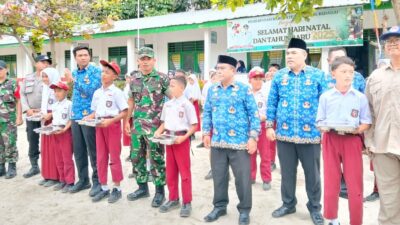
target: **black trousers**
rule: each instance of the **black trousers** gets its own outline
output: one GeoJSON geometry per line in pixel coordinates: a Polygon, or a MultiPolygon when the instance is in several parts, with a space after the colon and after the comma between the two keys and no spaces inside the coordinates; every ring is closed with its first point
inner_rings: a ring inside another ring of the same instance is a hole
{"type": "Polygon", "coordinates": [[[40,153],[39,148],[39,143],[40,135],[32,130],[41,127],[41,122],[39,121],[26,121],[26,127],[27,137],[29,145],[28,155],[30,160],[31,164],[36,163],[39,158],[40,153]]]}
{"type": "Polygon", "coordinates": [[[282,178],[281,185],[281,195],[284,207],[292,208],[296,206],[297,202],[295,194],[296,190],[297,172],[298,162],[300,161],[304,171],[306,184],[306,190],[308,198],[307,208],[311,212],[319,212],[321,209],[321,190],[320,167],[320,161],[321,149],[320,144],[298,144],[287,142],[277,141],[278,155],[281,167],[281,174],[282,178]]]}
{"type": "Polygon", "coordinates": [[[211,150],[211,164],[214,187],[214,193],[213,204],[215,208],[226,208],[229,201],[228,191],[229,181],[229,165],[231,166],[235,179],[236,192],[239,199],[239,203],[237,206],[238,212],[249,213],[252,206],[252,190],[250,174],[250,156],[246,150],[236,150],[221,148],[212,148],[211,150]]]}
{"type": "Polygon", "coordinates": [[[93,173],[92,174],[92,180],[93,184],[98,184],[98,179],[96,157],[96,143],[95,128],[87,126],[81,125],[74,121],[72,121],[71,129],[72,127],[73,147],[74,157],[78,172],[79,182],[89,182],[88,161],[88,155],[89,157],[93,173]]]}

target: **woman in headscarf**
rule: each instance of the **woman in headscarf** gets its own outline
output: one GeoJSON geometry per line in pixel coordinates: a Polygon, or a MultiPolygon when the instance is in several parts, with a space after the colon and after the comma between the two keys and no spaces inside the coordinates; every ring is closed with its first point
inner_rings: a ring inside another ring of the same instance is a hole
{"type": "Polygon", "coordinates": [[[202,97],[200,88],[198,80],[195,74],[191,74],[188,78],[188,83],[186,91],[185,89],[185,94],[187,98],[191,101],[195,108],[197,118],[199,122],[197,124],[197,128],[196,132],[199,131],[201,131],[200,120],[200,114],[199,101],[200,101],[202,97]]]}
{"type": "MultiPolygon", "coordinates": [[[[54,143],[54,135],[41,135],[41,155],[42,177],[44,178],[39,184],[45,187],[49,187],[54,185],[58,183],[59,177],[55,159],[56,155],[54,143]]],[[[52,119],[52,109],[53,105],[56,101],[53,89],[49,89],[51,84],[57,83],[61,80],[58,71],[54,68],[45,68],[41,73],[43,84],[42,100],[41,104],[42,122],[42,127],[50,124],[52,119]]]]}

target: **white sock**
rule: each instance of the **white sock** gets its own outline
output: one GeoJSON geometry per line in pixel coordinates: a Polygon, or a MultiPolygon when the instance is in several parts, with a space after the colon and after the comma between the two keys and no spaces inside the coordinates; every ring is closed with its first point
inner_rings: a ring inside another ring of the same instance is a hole
{"type": "Polygon", "coordinates": [[[101,189],[104,191],[108,191],[109,189],[107,185],[101,185],[101,189]]]}
{"type": "Polygon", "coordinates": [[[339,222],[337,218],[335,219],[333,219],[329,222],[333,225],[339,225],[339,222]]]}

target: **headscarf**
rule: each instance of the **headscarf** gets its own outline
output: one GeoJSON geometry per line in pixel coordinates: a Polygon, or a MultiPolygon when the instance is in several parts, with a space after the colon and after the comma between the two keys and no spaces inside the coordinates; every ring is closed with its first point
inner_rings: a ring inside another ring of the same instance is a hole
{"type": "Polygon", "coordinates": [[[187,94],[188,99],[193,99],[194,101],[197,100],[201,100],[201,96],[202,97],[200,88],[198,80],[195,74],[188,75],[194,82],[193,86],[189,81],[188,83],[185,91],[187,94]]]}
{"type": "Polygon", "coordinates": [[[48,107],[49,100],[55,101],[54,90],[52,89],[50,89],[50,85],[53,84],[57,83],[62,80],[61,79],[59,72],[54,68],[48,67],[50,68],[46,68],[42,71],[41,72],[41,77],[42,77],[44,73],[48,76],[49,81],[49,85],[43,84],[42,95],[41,107],[41,111],[43,114],[47,114],[47,111],[53,109],[48,107]]]}

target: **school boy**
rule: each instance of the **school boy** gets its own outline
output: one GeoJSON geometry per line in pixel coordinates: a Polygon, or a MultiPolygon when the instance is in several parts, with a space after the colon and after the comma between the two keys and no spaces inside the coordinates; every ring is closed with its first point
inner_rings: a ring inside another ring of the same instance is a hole
{"type": "Polygon", "coordinates": [[[362,136],[363,132],[369,129],[371,122],[371,116],[366,96],[352,87],[352,83],[354,76],[355,63],[349,58],[344,56],[334,60],[331,66],[332,74],[336,82],[335,87],[321,95],[319,102],[318,112],[316,120],[318,126],[324,125],[333,126],[351,125],[357,128],[351,132],[340,132],[333,130],[324,132],[322,144],[323,148],[324,172],[324,217],[330,220],[329,225],[338,225],[338,205],[340,188],[341,172],[343,166],[343,173],[348,189],[350,220],[350,225],[361,225],[363,213],[363,164],[362,157],[363,143],[362,136]]]}
{"type": "Polygon", "coordinates": [[[96,194],[92,199],[93,202],[97,202],[107,197],[109,203],[114,203],[120,199],[122,194],[120,186],[120,183],[123,179],[122,167],[120,158],[121,150],[121,139],[122,131],[120,120],[126,116],[128,106],[123,91],[113,84],[114,80],[117,79],[121,71],[119,66],[114,62],[108,62],[104,60],[99,61],[103,65],[102,74],[102,87],[95,91],[91,105],[92,114],[83,119],[94,119],[101,120],[100,124],[96,126],[96,143],[97,165],[99,180],[101,187],[101,191],[96,194]],[[112,190],[111,195],[107,183],[108,165],[110,165],[111,174],[115,186],[112,190]]]}
{"type": "Polygon", "coordinates": [[[58,126],[62,129],[54,133],[54,145],[57,147],[54,147],[56,163],[57,168],[59,175],[59,182],[54,188],[55,191],[61,190],[63,194],[64,193],[68,193],[73,186],[75,181],[75,170],[73,158],[72,140],[71,125],[71,114],[72,102],[66,98],[69,89],[68,85],[60,81],[60,82],[50,85],[50,88],[54,90],[54,94],[56,98],[57,102],[53,106],[52,116],[53,118],[52,122],[52,126],[58,126]]]}
{"type": "Polygon", "coordinates": [[[193,105],[183,94],[187,83],[185,77],[181,76],[176,76],[170,80],[169,90],[173,98],[167,102],[165,104],[162,111],[161,118],[162,123],[154,135],[158,138],[164,132],[167,134],[177,136],[173,145],[166,145],[166,178],[169,191],[169,200],[160,207],[159,211],[165,213],[173,209],[178,208],[180,204],[179,199],[179,192],[178,188],[179,184],[179,173],[181,177],[182,205],[180,213],[180,217],[187,217],[191,215],[192,186],[190,165],[190,136],[196,131],[198,122],[195,109],[193,105]]]}
{"type": "Polygon", "coordinates": [[[253,154],[250,156],[251,162],[251,176],[252,184],[255,184],[257,171],[257,155],[259,155],[261,159],[260,166],[260,172],[263,183],[262,188],[266,191],[271,189],[271,157],[270,146],[272,143],[267,139],[265,126],[266,114],[266,105],[268,97],[268,94],[264,91],[262,87],[264,79],[264,70],[259,67],[254,67],[249,73],[249,82],[252,88],[252,92],[256,101],[261,122],[261,130],[260,134],[258,138],[257,145],[258,154],[253,154]]]}

